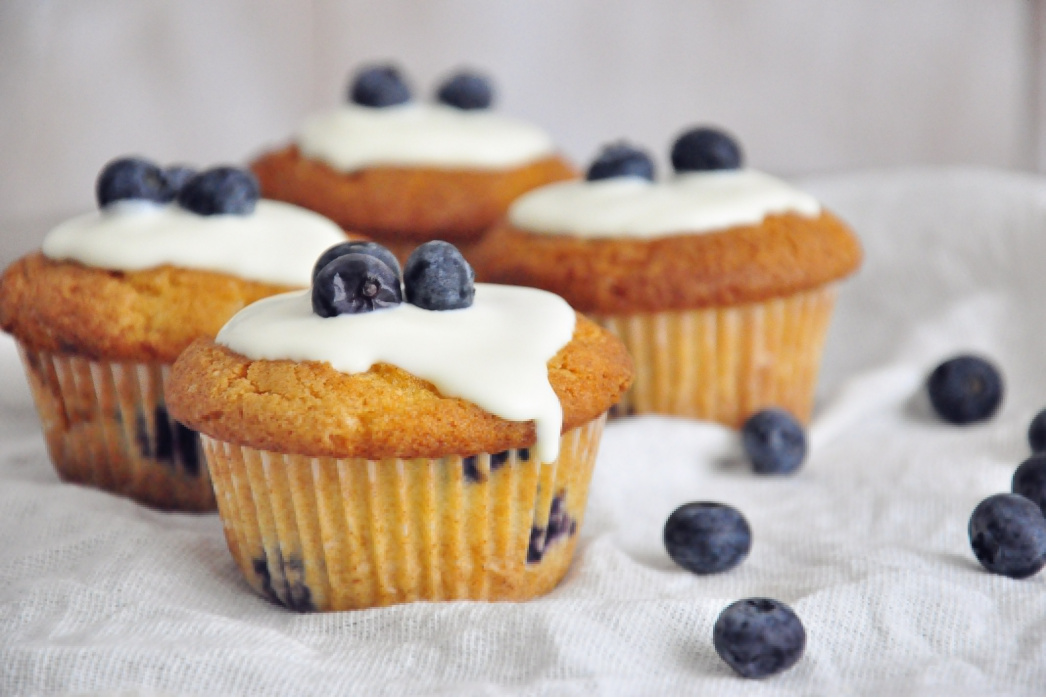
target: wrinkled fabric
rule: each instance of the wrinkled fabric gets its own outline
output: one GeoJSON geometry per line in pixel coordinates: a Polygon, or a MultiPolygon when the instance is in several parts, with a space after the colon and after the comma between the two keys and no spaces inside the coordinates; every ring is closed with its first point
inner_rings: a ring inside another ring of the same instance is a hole
{"type": "Polygon", "coordinates": [[[755,477],[738,454],[736,434],[715,425],[662,416],[615,421],[606,429],[575,561],[563,583],[548,596],[531,602],[418,604],[364,611],[299,616],[251,593],[227,551],[217,516],[160,513],[97,490],[60,483],[50,465],[12,342],[0,342],[0,675],[0,694],[293,695],[572,695],[694,694],[709,695],[1014,695],[1046,693],[1046,572],[1023,582],[989,574],[975,562],[965,528],[977,501],[1008,488],[1013,471],[1028,454],[1026,427],[1046,398],[1046,178],[983,170],[903,170],[818,178],[800,182],[856,228],[867,254],[862,271],[844,284],[825,354],[809,459],[796,477],[755,477]],[[710,642],[716,614],[730,602],[750,595],[776,598],[792,606],[805,624],[809,641],[804,658],[786,674],[755,682],[738,679],[716,655],[710,642]],[[700,578],[674,566],[662,548],[662,524],[676,506],[695,500],[722,501],[740,508],[751,524],[755,541],[749,559],[729,573],[700,578]],[[921,385],[933,364],[963,350],[992,357],[1004,374],[1007,394],[1001,411],[987,424],[960,428],[941,423],[930,411],[921,385]]]}

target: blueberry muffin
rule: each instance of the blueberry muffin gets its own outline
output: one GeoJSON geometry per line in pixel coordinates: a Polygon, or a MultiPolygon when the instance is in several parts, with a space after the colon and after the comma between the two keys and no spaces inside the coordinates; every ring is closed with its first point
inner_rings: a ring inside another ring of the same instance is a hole
{"type": "Polygon", "coordinates": [[[513,203],[506,221],[491,231],[473,257],[479,278],[489,282],[528,285],[556,293],[622,338],[636,362],[635,385],[618,406],[619,412],[675,414],[718,421],[736,427],[749,415],[767,406],[783,407],[805,421],[810,416],[821,350],[833,305],[836,282],[856,270],[862,256],[857,240],[847,226],[810,196],[766,174],[741,167],[742,153],[735,140],[720,130],[705,127],[688,130],[675,141],[671,155],[675,175],[657,182],[649,155],[624,143],[607,146],[589,169],[585,180],[552,184],[529,193],[513,203]]]}
{"type": "Polygon", "coordinates": [[[170,419],[162,389],[171,362],[197,337],[214,336],[228,318],[257,299],[309,285],[312,260],[327,247],[346,241],[338,226],[310,211],[276,202],[259,200],[255,178],[244,170],[218,167],[198,174],[181,167],[166,170],[139,158],[122,158],[107,164],[97,182],[99,210],[68,220],[47,234],[41,250],[12,263],[0,279],[0,326],[17,339],[51,458],[63,480],[89,484],[165,509],[212,510],[216,502],[195,434],[170,419]]]}
{"type": "Polygon", "coordinates": [[[292,144],[263,155],[252,164],[265,196],[298,204],[327,216],[347,230],[358,231],[386,245],[402,259],[421,242],[440,238],[456,244],[466,256],[484,232],[503,216],[512,200],[537,186],[577,176],[573,167],[556,152],[549,136],[536,126],[492,112],[490,82],[469,71],[454,75],[440,86],[435,104],[417,101],[397,69],[386,65],[359,70],[349,89],[349,103],[334,111],[315,115],[307,120],[292,144]]]}
{"type": "Polygon", "coordinates": [[[572,556],[606,412],[631,381],[631,362],[621,342],[551,294],[534,289],[474,284],[472,270],[453,246],[437,240],[418,247],[401,274],[390,254],[352,253],[320,261],[312,290],[269,298],[240,311],[213,340],[195,341],[174,364],[166,396],[173,416],[201,433],[230,550],[252,588],[269,598],[295,610],[346,610],[422,600],[522,600],[550,591],[563,576],[572,556]]]}

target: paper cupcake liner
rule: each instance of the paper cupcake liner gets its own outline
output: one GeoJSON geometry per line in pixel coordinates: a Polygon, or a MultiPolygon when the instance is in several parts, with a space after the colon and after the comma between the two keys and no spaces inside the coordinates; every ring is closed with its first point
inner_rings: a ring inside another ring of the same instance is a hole
{"type": "Polygon", "coordinates": [[[260,594],[297,611],[349,610],[424,600],[524,600],[550,591],[564,575],[571,560],[586,503],[589,483],[606,415],[562,435],[559,460],[542,466],[527,448],[459,457],[378,460],[321,458],[267,452],[201,436],[214,483],[229,549],[248,582],[260,594]]]}
{"type": "Polygon", "coordinates": [[[19,349],[43,429],[49,454],[62,480],[90,485],[163,509],[204,511],[216,508],[212,486],[196,433],[169,419],[163,393],[169,366],[161,364],[103,362],[70,355],[36,351],[19,344],[19,349]]]}
{"type": "Polygon", "coordinates": [[[613,415],[652,413],[678,415],[716,421],[737,428],[753,412],[772,405],[786,409],[805,423],[810,416],[823,344],[834,303],[834,286],[823,286],[813,290],[752,304],[685,311],[621,315],[592,315],[593,319],[620,337],[634,359],[636,377],[632,387],[612,411],[613,415]]]}

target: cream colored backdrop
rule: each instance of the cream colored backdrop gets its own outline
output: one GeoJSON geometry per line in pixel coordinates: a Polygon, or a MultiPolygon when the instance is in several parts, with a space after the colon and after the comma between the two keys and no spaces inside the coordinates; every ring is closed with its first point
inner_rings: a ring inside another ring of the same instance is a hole
{"type": "Polygon", "coordinates": [[[240,162],[262,147],[285,140],[306,113],[342,100],[347,74],[362,61],[393,58],[405,67],[419,91],[429,92],[441,73],[467,63],[495,75],[502,110],[545,124],[572,157],[584,163],[604,141],[626,136],[662,157],[676,131],[694,122],[720,123],[739,135],[753,165],[784,175],[910,165],[972,164],[1026,170],[1046,170],[1043,139],[1045,0],[462,0],[170,0],[0,0],[0,263],[36,246],[49,224],[93,205],[93,182],[100,165],[117,154],[140,153],[165,162],[240,162]]]}

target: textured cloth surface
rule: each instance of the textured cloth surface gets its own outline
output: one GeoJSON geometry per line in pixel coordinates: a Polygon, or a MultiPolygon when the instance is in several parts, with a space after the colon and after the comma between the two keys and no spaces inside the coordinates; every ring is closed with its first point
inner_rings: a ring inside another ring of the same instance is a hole
{"type": "Polygon", "coordinates": [[[813,452],[799,475],[784,479],[756,478],[737,457],[735,435],[714,425],[653,416],[619,421],[607,427],[576,558],[564,582],[546,598],[520,604],[448,603],[301,616],[252,595],[227,552],[217,517],[159,513],[96,490],[60,483],[51,469],[12,343],[0,342],[0,663],[0,694],[402,695],[439,694],[961,695],[1046,693],[1046,572],[1023,582],[988,574],[974,561],[966,535],[967,519],[979,499],[1008,489],[1012,472],[1027,454],[1026,425],[1046,399],[1046,179],[984,170],[886,171],[802,182],[856,229],[868,254],[862,272],[844,285],[827,347],[819,400],[811,433],[813,452]],[[717,657],[710,642],[714,619],[729,602],[749,595],[777,598],[793,606],[808,630],[807,653],[792,671],[757,683],[738,679],[717,657]],[[693,500],[727,501],[742,510],[753,527],[754,545],[748,560],[730,573],[701,578],[674,567],[661,546],[662,525],[674,507],[693,500]],[[920,386],[930,367],[946,356],[969,349],[989,355],[1002,368],[1008,385],[1003,409],[990,423],[964,428],[948,426],[932,418],[920,386]]]}

